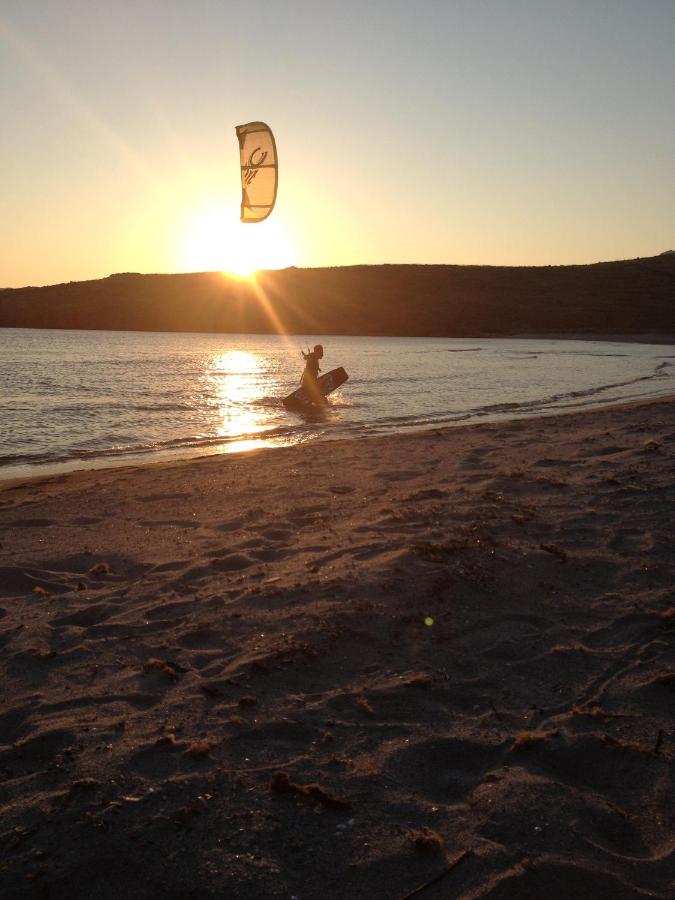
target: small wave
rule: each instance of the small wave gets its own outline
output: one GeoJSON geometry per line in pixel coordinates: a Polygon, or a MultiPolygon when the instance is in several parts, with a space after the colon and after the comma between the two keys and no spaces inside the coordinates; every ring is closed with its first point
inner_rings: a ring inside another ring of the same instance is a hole
{"type": "Polygon", "coordinates": [[[72,447],[59,451],[28,453],[0,454],[0,466],[34,465],[36,466],[77,460],[86,461],[108,458],[124,458],[170,451],[203,450],[207,451],[220,446],[253,440],[260,440],[274,442],[282,442],[303,426],[281,426],[253,432],[234,435],[196,435],[162,440],[86,448],[82,447],[72,447]]]}
{"type": "Polygon", "coordinates": [[[0,454],[0,466],[35,465],[40,465],[56,461],[65,461],[68,457],[61,454],[47,453],[37,453],[33,454],[25,453],[23,454],[0,454]]]}
{"type": "Polygon", "coordinates": [[[246,433],[226,435],[194,435],[178,438],[141,443],[93,448],[73,448],[68,453],[75,458],[92,458],[102,456],[131,455],[159,451],[187,449],[205,449],[237,442],[256,439],[277,439],[282,438],[292,433],[293,428],[288,426],[279,426],[246,433]]]}
{"type": "Polygon", "coordinates": [[[573,391],[549,396],[528,401],[494,404],[472,410],[476,415],[484,415],[496,412],[500,413],[521,410],[525,411],[562,406],[571,401],[583,400],[600,395],[612,390],[629,387],[636,384],[653,380],[665,376],[659,365],[652,374],[638,377],[630,380],[597,386],[583,390],[573,391]]]}

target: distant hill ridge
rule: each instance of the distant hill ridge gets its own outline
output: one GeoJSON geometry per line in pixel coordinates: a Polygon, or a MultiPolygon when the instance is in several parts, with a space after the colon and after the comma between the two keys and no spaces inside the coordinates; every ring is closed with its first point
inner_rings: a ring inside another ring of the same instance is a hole
{"type": "Polygon", "coordinates": [[[648,334],[675,334],[675,254],[667,252],[655,257],[584,265],[533,267],[429,265],[383,265],[265,271],[258,274],[255,284],[216,273],[157,275],[122,273],[98,280],[0,290],[0,327],[248,333],[275,333],[281,326],[287,333],[410,336],[496,336],[535,334],[633,335],[648,334]]]}

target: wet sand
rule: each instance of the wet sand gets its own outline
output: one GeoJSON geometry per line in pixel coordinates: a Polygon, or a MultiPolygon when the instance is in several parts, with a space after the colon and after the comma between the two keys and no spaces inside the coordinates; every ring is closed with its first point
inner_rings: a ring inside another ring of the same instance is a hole
{"type": "Polygon", "coordinates": [[[107,471],[96,470],[0,486],[0,891],[4,897],[133,898],[270,898],[382,900],[461,898],[630,898],[671,896],[675,879],[673,690],[675,399],[590,412],[107,471]]]}

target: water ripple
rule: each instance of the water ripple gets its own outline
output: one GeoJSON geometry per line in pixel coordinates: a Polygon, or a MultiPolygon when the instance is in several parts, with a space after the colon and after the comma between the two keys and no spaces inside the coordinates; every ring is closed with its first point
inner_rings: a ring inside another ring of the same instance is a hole
{"type": "Polygon", "coordinates": [[[349,436],[355,437],[479,420],[543,414],[671,393],[674,387],[672,358],[665,346],[577,341],[369,338],[303,336],[291,339],[272,336],[53,331],[0,329],[0,382],[3,386],[0,422],[0,477],[43,471],[45,466],[81,467],[229,451],[254,446],[276,446],[349,436]],[[351,379],[332,399],[330,410],[313,421],[292,415],[283,408],[280,398],[297,387],[303,363],[298,349],[321,339],[326,348],[324,370],[343,365],[351,379]]]}

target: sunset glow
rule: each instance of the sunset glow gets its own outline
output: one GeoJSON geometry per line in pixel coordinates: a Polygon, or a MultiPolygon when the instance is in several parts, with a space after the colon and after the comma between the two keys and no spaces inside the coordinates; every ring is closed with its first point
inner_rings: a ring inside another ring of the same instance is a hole
{"type": "Polygon", "coordinates": [[[198,212],[188,219],[182,236],[181,257],[177,262],[184,271],[221,271],[241,276],[250,276],[255,270],[284,268],[294,264],[294,255],[291,243],[278,220],[265,222],[254,225],[241,223],[238,219],[238,212],[224,207],[214,207],[198,212]]]}
{"type": "Polygon", "coordinates": [[[428,3],[425,12],[401,0],[364,5],[353,0],[334,3],[210,4],[197,16],[190,5],[170,3],[172,14],[160,15],[158,4],[54,2],[11,2],[0,5],[3,206],[0,288],[90,280],[121,272],[166,273],[221,271],[247,277],[257,269],[336,267],[388,263],[518,266],[579,264],[651,256],[672,249],[675,196],[672,187],[672,93],[675,76],[673,3],[614,4],[609,28],[606,2],[526,0],[520,3],[428,3]],[[278,194],[269,218],[254,224],[240,224],[241,162],[236,126],[264,120],[273,131],[278,151],[278,194]],[[359,64],[344,66],[347,54],[359,64]]]}

